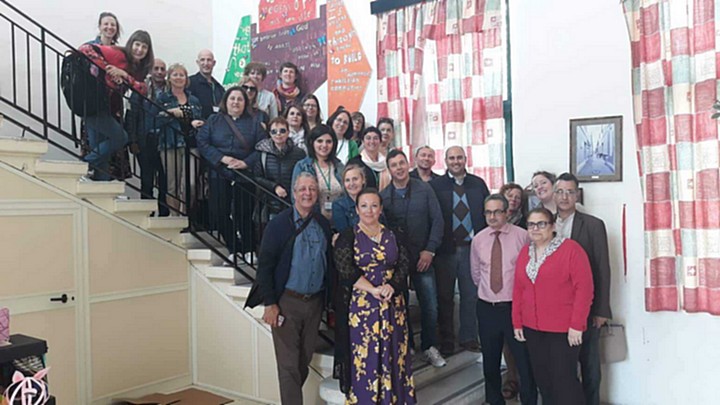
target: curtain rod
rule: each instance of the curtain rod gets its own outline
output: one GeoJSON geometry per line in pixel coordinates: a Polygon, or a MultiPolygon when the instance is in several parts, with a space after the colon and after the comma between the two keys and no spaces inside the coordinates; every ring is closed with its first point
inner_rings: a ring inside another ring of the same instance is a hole
{"type": "Polygon", "coordinates": [[[396,9],[405,7],[413,5],[421,2],[425,0],[376,0],[371,2],[371,14],[375,15],[396,9]]]}

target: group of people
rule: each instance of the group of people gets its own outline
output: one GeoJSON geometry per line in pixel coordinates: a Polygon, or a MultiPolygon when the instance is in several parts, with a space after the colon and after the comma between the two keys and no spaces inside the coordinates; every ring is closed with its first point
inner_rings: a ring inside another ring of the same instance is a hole
{"type": "Polygon", "coordinates": [[[407,309],[409,288],[415,289],[420,309],[420,351],[429,364],[442,368],[458,348],[483,354],[486,402],[497,405],[518,392],[523,403],[536,404],[538,387],[545,404],[599,404],[599,327],[611,317],[609,302],[609,261],[605,226],[599,218],[577,211],[578,181],[572,174],[535,173],[531,182],[539,205],[527,211],[523,187],[510,183],[492,195],[483,179],[468,172],[465,149],[455,145],[444,150],[445,175],[433,172],[437,152],[426,145],[415,150],[413,171],[406,153],[393,148],[395,124],[388,117],[367,128],[363,114],[339,108],[323,124],[319,99],[299,88],[300,70],[289,61],[280,66],[277,84],[273,89],[262,88],[268,71],[263,63],[249,62],[240,81],[226,89],[211,76],[216,61],[208,49],[197,54],[198,73],[191,76],[181,64],[169,65],[154,56],[148,32],[135,31],[124,48],[116,47],[120,24],[112,13],[102,13],[99,20],[100,36],[79,49],[105,70],[105,82],[112,91],[108,112],[85,118],[90,149],[86,159],[94,170],[93,179],[108,179],[110,157],[127,144],[140,160],[143,196],[152,198],[155,185],[159,188],[160,216],[181,209],[185,193],[198,193],[184,188],[184,153],[196,149],[209,167],[209,198],[215,225],[233,254],[253,251],[251,220],[238,229],[229,225],[235,218],[259,218],[264,230],[259,249],[257,278],[246,305],[265,305],[263,320],[272,327],[283,404],[302,404],[302,392],[323,311],[335,313],[335,375],[349,403],[416,403],[412,360],[415,344],[407,309]],[[129,86],[149,99],[131,98],[129,136],[120,119],[123,108],[121,90],[129,86]],[[503,387],[500,368],[503,352],[509,367],[509,381],[503,387]],[[264,189],[265,201],[260,206],[249,199],[256,194],[255,183],[264,189]],[[460,295],[458,332],[453,321],[456,289],[460,295]],[[581,365],[582,383],[577,376],[577,362],[581,365]]]}

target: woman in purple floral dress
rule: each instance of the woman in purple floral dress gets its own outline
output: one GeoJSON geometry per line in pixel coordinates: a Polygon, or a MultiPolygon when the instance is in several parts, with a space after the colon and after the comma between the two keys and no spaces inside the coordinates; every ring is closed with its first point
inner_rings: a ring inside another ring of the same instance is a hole
{"type": "Polygon", "coordinates": [[[407,276],[409,262],[407,252],[395,233],[378,222],[383,205],[376,189],[365,189],[358,195],[356,208],[360,218],[359,224],[344,231],[337,240],[335,247],[335,258],[338,275],[338,285],[336,305],[336,352],[334,376],[340,379],[340,385],[347,398],[346,404],[416,404],[408,342],[407,312],[402,292],[407,288],[407,276]]]}

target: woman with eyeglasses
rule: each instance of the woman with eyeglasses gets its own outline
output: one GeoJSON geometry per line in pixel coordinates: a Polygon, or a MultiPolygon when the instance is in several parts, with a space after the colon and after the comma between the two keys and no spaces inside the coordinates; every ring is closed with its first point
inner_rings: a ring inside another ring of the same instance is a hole
{"type": "Polygon", "coordinates": [[[534,192],[539,201],[535,206],[531,206],[528,208],[532,209],[536,207],[543,207],[548,209],[554,214],[558,211],[554,199],[553,188],[556,178],[555,174],[545,171],[538,171],[533,174],[531,184],[534,192]]]}
{"type": "MultiPolygon", "coordinates": [[[[255,149],[261,156],[256,162],[253,171],[257,182],[262,186],[280,198],[290,203],[292,175],[295,164],[306,156],[305,152],[298,148],[289,137],[289,130],[287,121],[281,117],[277,117],[269,122],[269,130],[270,138],[262,140],[256,144],[255,149]]],[[[272,198],[268,198],[261,214],[261,222],[265,223],[286,207],[272,198]]]]}
{"type": "Polygon", "coordinates": [[[357,111],[351,114],[352,119],[352,123],[353,133],[351,139],[360,147],[362,144],[362,135],[365,129],[365,117],[361,112],[357,111]]]}
{"type": "Polygon", "coordinates": [[[282,116],[287,120],[290,132],[290,137],[293,141],[294,144],[308,154],[308,149],[306,143],[306,137],[309,135],[310,131],[308,124],[308,120],[304,110],[299,105],[291,104],[283,112],[282,116]]]}
{"type": "Polygon", "coordinates": [[[318,98],[313,94],[309,94],[303,99],[302,103],[302,107],[305,112],[307,118],[309,130],[312,130],[316,126],[322,123],[322,113],[319,102],[318,98]]]}
{"type": "Polygon", "coordinates": [[[345,164],[351,159],[359,155],[357,144],[351,140],[352,136],[352,119],[350,114],[347,110],[339,109],[329,117],[326,124],[333,130],[338,140],[338,145],[336,154],[338,159],[345,164]]]}
{"type": "Polygon", "coordinates": [[[555,235],[555,216],[546,208],[540,207],[530,211],[527,218],[527,227],[531,242],[522,249],[517,259],[513,295],[512,318],[515,338],[521,342],[527,342],[531,365],[544,402],[556,405],[581,405],[585,403],[582,386],[577,376],[577,366],[582,339],[593,298],[593,280],[589,260],[584,250],[577,242],[555,235]]]}
{"type": "Polygon", "coordinates": [[[244,90],[248,97],[250,105],[249,106],[251,114],[255,115],[259,115],[260,119],[266,126],[269,120],[269,116],[266,112],[259,108],[258,101],[258,87],[256,83],[253,79],[248,76],[242,76],[238,84],[240,88],[244,90]]]}

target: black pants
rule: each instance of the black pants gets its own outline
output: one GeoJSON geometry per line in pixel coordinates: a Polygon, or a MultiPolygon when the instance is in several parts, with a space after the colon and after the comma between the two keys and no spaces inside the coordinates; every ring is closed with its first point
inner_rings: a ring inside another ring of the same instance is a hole
{"type": "Polygon", "coordinates": [[[153,199],[155,180],[157,177],[158,193],[158,212],[159,216],[169,216],[169,211],[166,200],[167,190],[167,179],[158,149],[157,140],[156,136],[147,135],[147,140],[145,145],[138,156],[138,160],[141,170],[141,199],[153,199]]]}
{"type": "Polygon", "coordinates": [[[585,401],[582,386],[577,376],[577,368],[580,346],[570,346],[568,342],[567,333],[559,333],[538,331],[525,327],[524,332],[530,357],[533,373],[543,399],[543,405],[584,405],[585,401]]]}
{"type": "Polygon", "coordinates": [[[221,235],[230,253],[247,253],[253,251],[256,245],[252,218],[254,202],[255,188],[252,184],[232,181],[225,178],[211,177],[210,182],[210,210],[211,222],[221,235]]]}
{"type": "Polygon", "coordinates": [[[586,405],[600,405],[601,360],[600,362],[599,341],[600,329],[594,327],[592,321],[592,316],[589,317],[587,330],[583,334],[583,342],[579,356],[581,367],[582,383],[586,401],[586,405]]]}
{"type": "Polygon", "coordinates": [[[502,392],[502,380],[500,366],[504,343],[507,343],[516,362],[520,381],[520,397],[523,405],[535,405],[537,401],[537,387],[532,373],[526,346],[525,344],[517,341],[514,337],[512,322],[512,307],[510,302],[494,305],[479,299],[477,305],[477,314],[485,380],[486,402],[492,405],[504,405],[505,401],[502,392]]]}

